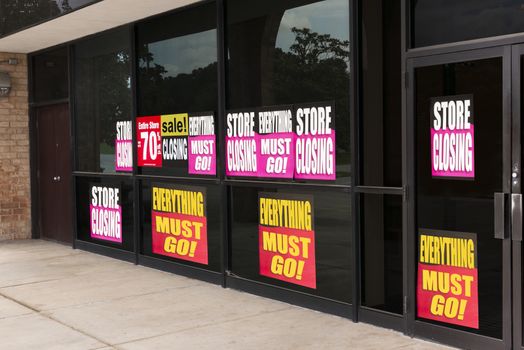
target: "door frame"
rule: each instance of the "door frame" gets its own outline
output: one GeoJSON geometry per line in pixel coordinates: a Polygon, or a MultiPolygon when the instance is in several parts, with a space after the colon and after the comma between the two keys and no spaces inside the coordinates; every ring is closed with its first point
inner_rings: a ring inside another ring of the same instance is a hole
{"type": "MultiPolygon", "coordinates": [[[[415,123],[415,87],[414,72],[416,68],[449,63],[453,63],[498,57],[502,57],[503,91],[503,110],[502,114],[503,130],[503,183],[502,187],[504,193],[511,194],[511,181],[510,177],[511,167],[511,95],[512,89],[511,82],[511,46],[495,46],[495,47],[410,58],[406,58],[406,112],[404,116],[403,127],[406,131],[404,141],[404,155],[406,159],[404,169],[404,183],[408,186],[404,204],[405,220],[404,224],[405,250],[404,269],[406,273],[405,308],[405,328],[408,335],[429,339],[459,347],[499,349],[510,349],[512,344],[511,314],[512,310],[511,291],[511,242],[508,231],[502,243],[503,268],[502,272],[503,292],[502,313],[503,317],[502,332],[502,340],[424,322],[416,319],[416,285],[417,267],[414,263],[417,252],[416,208],[415,123]]],[[[505,226],[507,232],[509,227],[508,217],[506,214],[505,226]]]]}
{"type": "MultiPolygon", "coordinates": [[[[72,123],[71,112],[71,106],[69,98],[50,100],[50,101],[34,103],[29,103],[29,137],[30,149],[29,160],[30,164],[31,204],[31,239],[43,239],[45,238],[41,231],[40,222],[40,182],[38,174],[38,132],[37,122],[39,109],[47,107],[51,107],[63,105],[67,105],[70,122],[72,123]]],[[[73,221],[71,226],[72,234],[72,242],[68,242],[56,241],[59,243],[67,245],[74,245],[74,230],[76,219],[76,213],[73,205],[73,221]]],[[[71,184],[71,192],[70,205],[74,204],[74,188],[71,184]]],[[[71,125],[68,131],[71,139],[71,125]]],[[[71,148],[71,155],[75,151],[71,148]]],[[[68,147],[72,147],[71,142],[68,147]]],[[[32,78],[30,73],[30,80],[32,78]]],[[[30,62],[33,60],[27,60],[30,62]]],[[[75,180],[73,178],[71,182],[75,180]]]]}
{"type": "Polygon", "coordinates": [[[523,271],[522,262],[523,255],[522,242],[522,194],[521,182],[522,175],[521,166],[521,112],[522,76],[521,60],[524,55],[524,44],[511,45],[512,85],[512,94],[511,98],[512,110],[512,172],[517,172],[518,177],[512,181],[511,214],[512,258],[513,297],[512,301],[513,339],[514,348],[524,350],[523,339],[523,311],[522,307],[523,299],[522,295],[523,291],[522,285],[523,279],[522,275],[523,271]]]}

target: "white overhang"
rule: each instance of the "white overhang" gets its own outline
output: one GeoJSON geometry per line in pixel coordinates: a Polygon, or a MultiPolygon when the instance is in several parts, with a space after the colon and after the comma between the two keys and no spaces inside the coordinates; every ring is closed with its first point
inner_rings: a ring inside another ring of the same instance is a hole
{"type": "Polygon", "coordinates": [[[29,53],[57,45],[129,23],[200,1],[202,0],[104,0],[80,9],[73,12],[13,34],[0,39],[0,52],[23,53],[29,53]]]}

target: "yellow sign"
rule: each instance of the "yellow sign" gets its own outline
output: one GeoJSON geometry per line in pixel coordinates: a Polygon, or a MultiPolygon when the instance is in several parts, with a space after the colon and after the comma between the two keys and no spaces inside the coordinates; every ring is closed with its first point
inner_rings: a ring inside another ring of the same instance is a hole
{"type": "Polygon", "coordinates": [[[188,116],[189,115],[186,113],[181,114],[161,115],[161,136],[165,137],[169,137],[188,136],[188,116]]]}

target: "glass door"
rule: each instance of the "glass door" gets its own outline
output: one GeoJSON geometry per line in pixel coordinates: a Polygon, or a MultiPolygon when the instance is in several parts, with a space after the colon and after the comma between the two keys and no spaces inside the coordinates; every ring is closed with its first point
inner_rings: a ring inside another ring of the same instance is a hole
{"type": "Polygon", "coordinates": [[[499,47],[408,60],[409,85],[408,92],[407,144],[408,154],[407,170],[408,178],[408,274],[409,278],[408,305],[408,328],[415,335],[466,348],[501,349],[511,347],[511,250],[509,208],[511,193],[511,107],[510,103],[511,81],[511,57],[509,48],[499,47]]]}

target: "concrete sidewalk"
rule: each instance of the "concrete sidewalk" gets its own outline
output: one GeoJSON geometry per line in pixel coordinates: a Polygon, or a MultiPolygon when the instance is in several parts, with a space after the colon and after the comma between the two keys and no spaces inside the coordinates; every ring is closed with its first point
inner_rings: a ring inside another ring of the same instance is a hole
{"type": "Polygon", "coordinates": [[[0,349],[185,349],[425,349],[450,349],[438,345],[408,338],[399,333],[363,324],[355,324],[348,320],[197,281],[77,250],[57,244],[38,240],[0,243],[0,349]]]}

